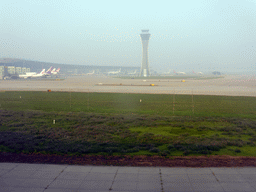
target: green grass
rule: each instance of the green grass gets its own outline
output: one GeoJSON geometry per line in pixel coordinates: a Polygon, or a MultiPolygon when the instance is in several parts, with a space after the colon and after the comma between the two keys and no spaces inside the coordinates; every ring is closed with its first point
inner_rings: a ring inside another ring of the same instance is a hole
{"type": "MultiPolygon", "coordinates": [[[[218,155],[222,155],[239,156],[256,157],[256,152],[255,147],[250,146],[238,147],[234,146],[230,146],[224,149],[222,149],[217,153],[216,154],[218,155]],[[235,152],[236,149],[240,149],[242,151],[239,153],[235,152]]],[[[214,154],[216,153],[212,153],[214,154]]]]}
{"type": "MultiPolygon", "coordinates": [[[[250,119],[214,117],[168,117],[141,115],[118,115],[112,116],[89,113],[66,113],[26,111],[20,111],[0,110],[0,151],[4,151],[19,152],[23,151],[30,152],[35,152],[67,154],[105,154],[118,155],[122,154],[131,155],[162,155],[167,151],[169,156],[175,156],[182,155],[187,149],[178,149],[176,145],[180,145],[184,147],[197,147],[193,145],[210,146],[220,146],[220,151],[212,151],[212,154],[222,154],[252,156],[256,156],[254,151],[256,144],[251,141],[256,141],[256,123],[250,119]],[[240,148],[241,154],[227,149],[240,148]],[[176,147],[171,150],[167,147],[171,144],[176,147]],[[53,119],[57,121],[53,125],[53,119]]],[[[200,151],[194,150],[187,155],[202,155],[200,151]]]]}
{"type": "MultiPolygon", "coordinates": [[[[139,135],[143,135],[145,133],[149,133],[158,134],[166,136],[178,136],[182,134],[189,134],[189,136],[198,136],[205,135],[210,136],[221,132],[216,132],[216,130],[207,130],[207,129],[199,131],[199,130],[196,129],[203,126],[207,126],[207,128],[212,127],[224,127],[233,125],[234,124],[219,122],[202,122],[201,121],[197,122],[185,123],[179,127],[173,126],[171,125],[167,126],[147,127],[140,127],[130,128],[129,130],[133,132],[139,132],[139,135]],[[189,128],[189,126],[193,126],[191,125],[195,124],[197,125],[192,127],[194,128],[189,128]],[[222,126],[225,125],[227,126],[222,126]]],[[[176,122],[173,122],[171,123],[175,125],[176,122]]]]}
{"type": "Polygon", "coordinates": [[[0,92],[0,108],[5,109],[22,111],[27,110],[32,110],[66,112],[88,112],[110,114],[142,114],[166,116],[174,115],[177,116],[211,116],[234,117],[239,117],[255,119],[256,115],[256,101],[255,97],[229,96],[217,96],[195,95],[193,97],[194,104],[192,101],[192,95],[142,94],[109,93],[86,93],[72,92],[74,93],[62,92],[11,92],[7,91],[5,92],[0,92]]]}
{"type": "Polygon", "coordinates": [[[202,155],[200,151],[194,151],[185,147],[193,147],[193,145],[214,146],[222,146],[219,151],[212,151],[212,155],[251,156],[256,156],[255,150],[256,130],[255,114],[256,102],[254,97],[201,96],[194,95],[194,115],[191,106],[191,95],[175,95],[175,109],[173,115],[173,95],[139,94],[97,93],[33,92],[0,92],[0,102],[1,106],[0,115],[0,151],[14,151],[18,152],[25,151],[38,151],[46,153],[73,154],[106,154],[117,155],[121,154],[132,155],[162,155],[167,151],[169,145],[183,145],[184,149],[169,150],[168,156],[179,156],[190,150],[187,155],[202,155]],[[241,149],[240,153],[234,150],[241,149]],[[141,148],[142,144],[147,146],[141,148]],[[12,133],[7,135],[8,131],[12,133]]]}

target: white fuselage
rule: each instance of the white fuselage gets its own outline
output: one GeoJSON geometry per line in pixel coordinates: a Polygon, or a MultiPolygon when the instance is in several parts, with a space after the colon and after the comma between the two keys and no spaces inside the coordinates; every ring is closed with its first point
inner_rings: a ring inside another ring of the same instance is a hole
{"type": "Polygon", "coordinates": [[[176,72],[177,75],[185,75],[187,73],[183,72],[176,72]]]}
{"type": "Polygon", "coordinates": [[[35,72],[31,72],[27,73],[24,75],[19,75],[20,78],[25,78],[23,79],[30,78],[40,77],[44,76],[45,69],[43,69],[40,73],[36,74],[35,72]]]}
{"type": "Polygon", "coordinates": [[[113,74],[117,74],[121,72],[121,69],[118,71],[107,72],[108,75],[113,74]]]}
{"type": "Polygon", "coordinates": [[[95,71],[94,72],[94,69],[92,73],[87,73],[87,75],[93,75],[95,71]]]}
{"type": "Polygon", "coordinates": [[[41,77],[45,75],[44,72],[45,74],[45,69],[43,69],[39,74],[35,74],[30,77],[32,78],[41,77]]]}

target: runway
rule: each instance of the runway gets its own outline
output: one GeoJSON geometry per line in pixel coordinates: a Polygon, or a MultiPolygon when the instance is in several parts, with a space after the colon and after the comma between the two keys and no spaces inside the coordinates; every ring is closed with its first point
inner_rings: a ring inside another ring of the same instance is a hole
{"type": "Polygon", "coordinates": [[[0,91],[47,91],[49,88],[52,91],[61,91],[84,92],[99,92],[122,93],[132,93],[165,94],[174,94],[215,95],[238,96],[256,96],[256,79],[255,75],[228,75],[223,78],[215,79],[203,79],[199,80],[187,79],[183,82],[179,79],[124,79],[107,77],[89,76],[71,76],[62,81],[56,80],[49,81],[39,80],[34,81],[30,80],[14,80],[0,81],[0,91]],[[153,83],[156,86],[148,86],[153,83]],[[108,86],[104,86],[104,84],[108,84],[108,86]]]}

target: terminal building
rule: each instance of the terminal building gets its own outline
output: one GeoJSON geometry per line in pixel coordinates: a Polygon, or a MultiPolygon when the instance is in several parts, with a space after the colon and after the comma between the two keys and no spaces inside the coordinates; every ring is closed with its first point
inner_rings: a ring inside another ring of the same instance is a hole
{"type": "Polygon", "coordinates": [[[15,75],[15,66],[8,66],[8,73],[13,75],[14,73],[15,75]]]}
{"type": "Polygon", "coordinates": [[[22,74],[26,74],[26,73],[30,72],[30,68],[23,67],[22,70],[22,74]]]}
{"type": "Polygon", "coordinates": [[[2,78],[3,80],[5,76],[18,75],[23,74],[27,74],[25,73],[30,72],[30,68],[23,67],[22,69],[22,67],[8,66],[0,66],[0,81],[2,78]]]}
{"type": "Polygon", "coordinates": [[[22,68],[20,67],[16,67],[15,70],[16,73],[18,74],[22,74],[22,68]]]}
{"type": "Polygon", "coordinates": [[[3,79],[4,75],[4,72],[5,66],[0,66],[0,79],[3,79]]]}

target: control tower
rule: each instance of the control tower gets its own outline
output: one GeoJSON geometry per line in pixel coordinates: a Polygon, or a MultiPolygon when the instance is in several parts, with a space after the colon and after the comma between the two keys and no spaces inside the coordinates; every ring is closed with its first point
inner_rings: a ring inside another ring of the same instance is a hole
{"type": "Polygon", "coordinates": [[[142,49],[143,53],[142,56],[142,60],[141,67],[140,76],[146,77],[150,75],[149,71],[148,54],[148,45],[150,34],[147,32],[150,30],[142,30],[142,33],[140,35],[142,43],[142,49]]]}

